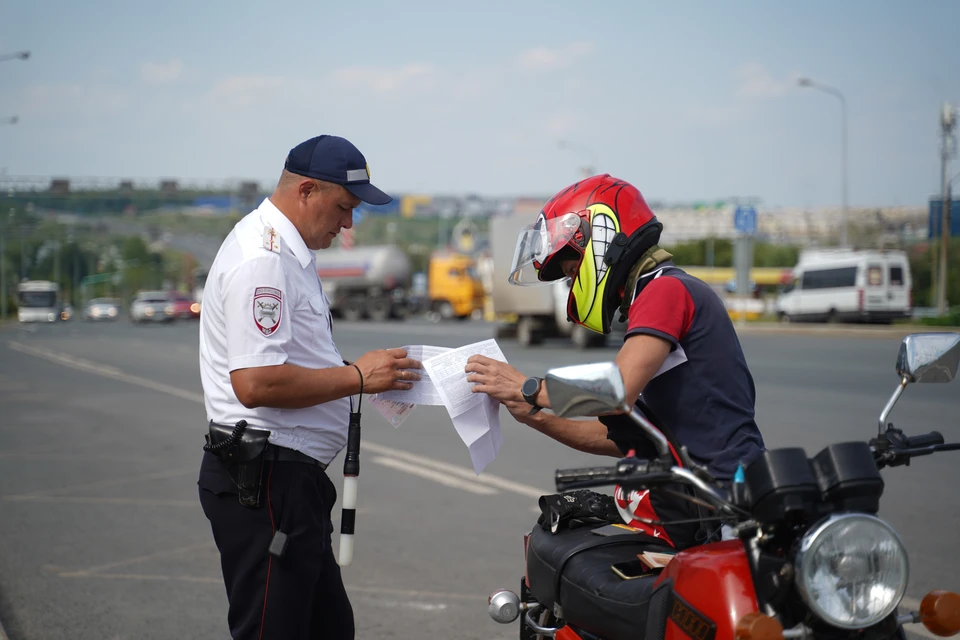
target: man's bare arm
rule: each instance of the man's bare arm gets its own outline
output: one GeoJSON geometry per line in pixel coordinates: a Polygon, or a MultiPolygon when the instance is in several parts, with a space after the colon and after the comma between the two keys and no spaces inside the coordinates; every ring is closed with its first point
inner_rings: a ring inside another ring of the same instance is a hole
{"type": "Polygon", "coordinates": [[[523,423],[565,445],[583,452],[598,455],[621,457],[622,454],[613,442],[607,439],[607,428],[597,420],[575,420],[541,412],[530,416],[530,404],[522,401],[504,401],[504,405],[517,421],[523,423]]]}
{"type": "Polygon", "coordinates": [[[362,373],[364,393],[377,393],[389,390],[404,390],[412,388],[412,382],[421,379],[419,375],[407,369],[421,369],[421,362],[406,357],[405,349],[388,349],[368,352],[362,356],[352,365],[319,369],[313,369],[287,363],[281,365],[238,369],[230,373],[231,383],[238,400],[247,408],[266,407],[284,409],[298,409],[313,406],[359,393],[362,373]]]}

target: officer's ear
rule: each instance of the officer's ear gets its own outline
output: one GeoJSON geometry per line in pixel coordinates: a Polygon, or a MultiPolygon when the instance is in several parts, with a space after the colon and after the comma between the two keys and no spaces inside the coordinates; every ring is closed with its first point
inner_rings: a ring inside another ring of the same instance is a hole
{"type": "Polygon", "coordinates": [[[301,199],[308,199],[311,195],[315,195],[319,192],[320,188],[318,184],[315,180],[305,179],[298,184],[298,193],[301,199]]]}

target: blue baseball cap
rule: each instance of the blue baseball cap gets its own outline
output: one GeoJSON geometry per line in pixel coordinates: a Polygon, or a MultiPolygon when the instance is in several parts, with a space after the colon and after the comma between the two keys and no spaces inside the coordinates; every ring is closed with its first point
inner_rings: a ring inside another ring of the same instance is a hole
{"type": "Polygon", "coordinates": [[[364,156],[354,145],[344,138],[330,135],[321,135],[303,142],[291,149],[286,159],[284,168],[291,173],[342,185],[351,193],[368,204],[381,205],[391,202],[392,198],[370,183],[370,170],[364,156]]]}

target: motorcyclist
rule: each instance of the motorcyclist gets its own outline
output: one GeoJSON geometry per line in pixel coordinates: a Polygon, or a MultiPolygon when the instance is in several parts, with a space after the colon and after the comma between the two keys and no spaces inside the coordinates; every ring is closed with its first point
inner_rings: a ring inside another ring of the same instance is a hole
{"type": "MultiPolygon", "coordinates": [[[[670,254],[658,246],[662,227],[635,186],[608,175],[597,175],[566,187],[547,202],[533,224],[521,230],[509,282],[522,286],[548,283],[564,278],[572,279],[567,311],[569,320],[599,333],[609,333],[616,313],[627,322],[626,338],[615,359],[625,383],[627,401],[637,400],[642,411],[659,426],[674,447],[685,445],[691,458],[720,480],[731,480],[739,464],[745,465],[764,450],[764,442],[754,419],[755,386],[735,331],[723,302],[707,284],[675,267],[670,254]]],[[[633,449],[638,457],[654,458],[655,450],[639,429],[625,416],[605,416],[595,420],[570,420],[539,410],[551,407],[546,388],[540,378],[529,378],[508,364],[477,355],[470,358],[466,367],[474,392],[486,393],[502,402],[516,419],[570,447],[593,454],[621,457],[633,449]]],[[[623,494],[618,490],[615,497],[622,516],[632,525],[681,549],[706,542],[707,529],[698,522],[699,512],[692,503],[653,492],[623,494]]]]}

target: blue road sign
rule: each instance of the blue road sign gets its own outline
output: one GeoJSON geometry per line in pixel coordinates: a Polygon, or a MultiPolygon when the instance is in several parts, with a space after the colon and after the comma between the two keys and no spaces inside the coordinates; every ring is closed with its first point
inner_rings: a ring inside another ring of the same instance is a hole
{"type": "Polygon", "coordinates": [[[742,205],[735,208],[734,223],[736,231],[742,233],[749,235],[754,235],[757,230],[757,216],[756,209],[752,206],[746,206],[742,205]]]}

